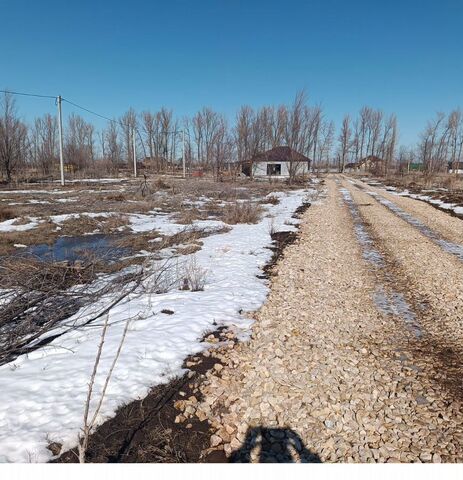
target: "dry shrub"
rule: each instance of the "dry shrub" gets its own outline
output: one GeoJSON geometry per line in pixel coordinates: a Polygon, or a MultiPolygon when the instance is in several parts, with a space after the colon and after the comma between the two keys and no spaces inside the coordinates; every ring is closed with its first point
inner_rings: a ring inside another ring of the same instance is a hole
{"type": "Polygon", "coordinates": [[[258,205],[252,202],[234,202],[236,203],[229,204],[224,208],[224,212],[223,221],[229,224],[237,224],[241,223],[254,224],[259,222],[261,218],[262,212],[262,208],[258,205]]]}
{"type": "Polygon", "coordinates": [[[31,256],[6,257],[0,264],[0,285],[2,289],[19,288],[26,288],[30,290],[45,292],[54,292],[58,290],[64,290],[76,284],[83,284],[91,281],[95,278],[95,274],[98,269],[98,262],[93,258],[89,258],[88,262],[82,262],[71,265],[66,262],[46,262],[31,256]]]}
{"type": "Polygon", "coordinates": [[[105,200],[109,201],[113,201],[120,202],[126,201],[126,197],[124,194],[120,193],[113,193],[115,194],[110,194],[106,196],[105,195],[105,200]]]}
{"type": "Polygon", "coordinates": [[[192,224],[194,221],[202,218],[202,215],[200,211],[196,208],[186,208],[184,207],[175,217],[175,221],[180,224],[192,224]]]}
{"type": "Polygon", "coordinates": [[[13,221],[14,225],[23,225],[27,224],[31,222],[31,220],[27,217],[21,216],[23,217],[18,217],[14,222],[13,221]]]}
{"type": "Polygon", "coordinates": [[[462,187],[462,183],[461,179],[460,179],[453,174],[448,176],[442,181],[442,186],[447,189],[451,191],[461,189],[462,187]]]}
{"type": "Polygon", "coordinates": [[[158,178],[154,183],[154,187],[157,189],[170,189],[171,187],[171,185],[170,185],[161,178],[158,178]]]}
{"type": "Polygon", "coordinates": [[[70,218],[60,223],[61,230],[60,231],[60,235],[80,236],[84,234],[93,232],[97,230],[103,233],[109,233],[116,229],[127,225],[127,217],[123,215],[114,214],[116,215],[90,217],[86,215],[82,215],[76,218],[70,218]]]}
{"type": "Polygon", "coordinates": [[[128,222],[129,224],[128,217],[125,215],[113,214],[103,218],[101,230],[105,233],[112,233],[113,231],[122,227],[127,227],[128,222]]]}
{"type": "Polygon", "coordinates": [[[12,209],[9,208],[2,205],[0,205],[0,221],[4,221],[9,220],[15,217],[14,213],[13,213],[12,209]]]}
{"type": "Polygon", "coordinates": [[[207,276],[207,270],[200,266],[195,256],[193,254],[185,264],[183,279],[183,289],[188,289],[195,292],[198,291],[203,291],[206,284],[207,276]]]}
{"type": "Polygon", "coordinates": [[[279,198],[275,195],[269,195],[260,201],[260,203],[265,204],[267,204],[278,205],[280,202],[279,198]]]}

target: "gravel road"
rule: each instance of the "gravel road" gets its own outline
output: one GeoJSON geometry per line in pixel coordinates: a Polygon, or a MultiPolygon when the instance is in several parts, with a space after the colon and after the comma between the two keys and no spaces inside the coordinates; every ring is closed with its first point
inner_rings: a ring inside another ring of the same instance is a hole
{"type": "Polygon", "coordinates": [[[201,385],[201,401],[186,402],[186,417],[193,415],[209,420],[214,430],[209,451],[222,450],[232,461],[255,462],[463,462],[462,368],[459,363],[463,353],[463,261],[382,204],[371,192],[382,195],[431,229],[436,237],[453,242],[458,241],[463,222],[418,201],[398,197],[365,185],[356,187],[348,177],[332,176],[326,180],[326,197],[305,212],[298,240],[287,248],[274,270],[271,293],[266,304],[256,313],[251,340],[218,353],[222,362],[201,385]]]}

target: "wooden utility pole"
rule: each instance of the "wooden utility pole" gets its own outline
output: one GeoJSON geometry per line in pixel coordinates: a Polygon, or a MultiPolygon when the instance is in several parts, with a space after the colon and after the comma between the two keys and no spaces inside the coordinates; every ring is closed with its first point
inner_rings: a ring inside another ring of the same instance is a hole
{"type": "Polygon", "coordinates": [[[135,127],[132,131],[132,135],[133,153],[133,162],[134,172],[134,176],[137,177],[137,165],[136,150],[136,146],[135,127]]]}
{"type": "Polygon", "coordinates": [[[182,133],[182,157],[183,175],[184,180],[186,177],[186,168],[185,149],[185,131],[183,128],[182,133]]]}
{"type": "Polygon", "coordinates": [[[57,98],[58,114],[58,118],[59,140],[59,145],[60,165],[61,185],[64,186],[65,184],[64,169],[63,146],[63,141],[62,118],[62,110],[61,105],[62,101],[62,97],[60,95],[57,98]]]}

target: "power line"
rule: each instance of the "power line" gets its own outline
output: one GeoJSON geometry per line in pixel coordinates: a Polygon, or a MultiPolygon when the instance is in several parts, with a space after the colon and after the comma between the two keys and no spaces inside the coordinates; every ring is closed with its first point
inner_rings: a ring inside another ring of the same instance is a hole
{"type": "Polygon", "coordinates": [[[130,125],[128,124],[124,124],[123,122],[115,120],[105,116],[86,108],[71,101],[63,97],[62,100],[76,107],[94,115],[104,119],[110,122],[119,124],[123,126],[130,127],[130,125]]]}
{"type": "Polygon", "coordinates": [[[33,97],[46,98],[57,99],[57,96],[44,95],[28,93],[11,91],[7,90],[0,90],[1,93],[3,93],[15,95],[28,96],[33,97]]]}

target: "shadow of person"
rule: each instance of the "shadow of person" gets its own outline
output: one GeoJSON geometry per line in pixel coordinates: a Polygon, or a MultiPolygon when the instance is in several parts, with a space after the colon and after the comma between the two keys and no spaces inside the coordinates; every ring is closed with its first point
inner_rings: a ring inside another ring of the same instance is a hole
{"type": "Polygon", "coordinates": [[[321,463],[319,456],[311,452],[305,446],[299,435],[291,429],[281,428],[254,427],[248,429],[244,442],[241,448],[233,452],[229,462],[240,463],[249,463],[253,462],[262,463],[321,463]]]}

